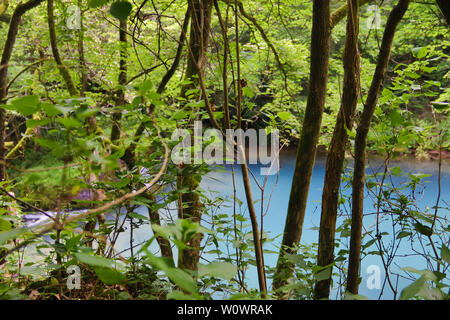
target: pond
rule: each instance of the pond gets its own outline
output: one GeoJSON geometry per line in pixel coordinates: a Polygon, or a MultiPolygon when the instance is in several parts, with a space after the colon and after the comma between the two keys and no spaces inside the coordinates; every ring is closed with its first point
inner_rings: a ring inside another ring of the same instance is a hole
{"type": "MultiPolygon", "coordinates": [[[[268,176],[264,193],[263,210],[264,214],[263,223],[264,230],[270,238],[275,238],[273,242],[265,244],[264,248],[269,251],[278,251],[284,226],[295,162],[295,151],[289,150],[280,153],[280,170],[278,175],[268,176]]],[[[389,166],[393,172],[398,172],[400,167],[403,173],[418,174],[420,173],[430,175],[423,179],[423,183],[417,187],[414,193],[416,210],[433,212],[436,203],[438,191],[438,161],[420,161],[408,159],[409,160],[392,160],[389,166]]],[[[311,182],[301,242],[303,244],[318,243],[318,228],[320,224],[320,208],[324,177],[326,158],[318,155],[315,165],[311,182]]],[[[392,299],[393,295],[387,284],[382,261],[379,255],[368,255],[362,260],[360,294],[372,299],[392,299]],[[381,272],[381,285],[385,284],[384,290],[371,286],[368,282],[369,278],[373,273],[373,265],[381,272]]],[[[399,290],[411,283],[410,279],[395,276],[402,267],[413,267],[417,269],[423,269],[427,267],[427,260],[421,256],[414,253],[412,246],[405,238],[397,249],[395,261],[391,265],[390,270],[393,275],[392,280],[399,290]]],[[[201,186],[212,197],[220,195],[232,202],[234,189],[231,168],[228,164],[225,168],[216,168],[203,178],[201,186]]],[[[450,162],[443,162],[441,170],[441,192],[438,215],[446,219],[448,225],[450,192],[450,162]]],[[[367,193],[365,204],[364,232],[374,231],[376,223],[375,197],[367,193]]],[[[242,178],[239,166],[235,166],[236,197],[244,203],[242,207],[243,213],[248,218],[248,213],[245,209],[245,194],[242,184],[242,178]]],[[[405,182],[410,181],[402,175],[389,177],[385,180],[396,187],[403,187],[402,193],[408,195],[412,191],[410,187],[405,187],[405,182]]],[[[134,243],[138,243],[149,239],[152,232],[148,225],[133,231],[134,243]]],[[[384,161],[380,158],[371,158],[368,163],[367,174],[371,174],[375,172],[384,172],[384,161]]],[[[337,225],[338,227],[346,218],[350,218],[351,211],[347,203],[340,207],[340,214],[337,225]]],[[[389,233],[393,230],[389,214],[384,214],[380,227],[381,231],[389,233]]],[[[261,205],[261,191],[253,180],[253,199],[257,201],[256,208],[259,216],[261,205]]],[[[255,268],[250,268],[246,275],[250,287],[258,288],[255,268]]],[[[129,247],[129,236],[126,232],[120,236],[116,246],[119,250],[129,247]]],[[[277,259],[277,254],[269,253],[265,255],[265,266],[275,267],[277,259]]],[[[259,175],[260,165],[249,165],[255,177],[262,186],[266,177],[259,175]]],[[[233,210],[230,203],[226,206],[221,206],[214,214],[225,213],[232,216],[233,210]]],[[[351,189],[341,185],[342,196],[351,196],[351,189]]],[[[349,237],[343,239],[340,247],[335,252],[341,249],[348,249],[349,237]]],[[[138,208],[137,212],[147,216],[146,208],[138,208]]],[[[375,242],[367,251],[378,251],[375,242]]],[[[347,171],[353,167],[350,161],[346,166],[347,171]]],[[[388,246],[389,234],[383,239],[388,246]]],[[[362,241],[364,243],[373,238],[367,237],[362,241]]],[[[334,290],[331,294],[335,296],[338,292],[334,290]]],[[[427,252],[431,253],[430,248],[424,248],[427,252]]],[[[335,237],[339,238],[341,234],[337,233],[335,237]]],[[[250,228],[245,232],[252,232],[250,228]]],[[[422,244],[418,244],[422,250],[422,244]]]]}
{"type": "MultiPolygon", "coordinates": [[[[278,175],[267,176],[262,209],[261,208],[261,191],[253,180],[253,198],[255,199],[258,216],[263,209],[263,225],[265,233],[274,241],[265,244],[264,249],[274,253],[266,253],[264,258],[266,266],[275,267],[280,243],[285,221],[296,155],[294,150],[281,151],[279,164],[280,168],[278,175]]],[[[403,174],[429,174],[413,193],[416,206],[416,210],[434,212],[438,191],[438,161],[420,161],[408,159],[409,160],[392,160],[389,166],[392,172],[398,172],[401,167],[403,174]]],[[[318,228],[320,224],[321,198],[324,180],[326,158],[318,155],[313,171],[302,235],[301,243],[307,245],[318,242],[318,228]]],[[[396,249],[395,257],[390,266],[391,279],[400,291],[412,281],[399,268],[412,267],[424,270],[430,262],[416,252],[415,246],[431,255],[431,249],[424,243],[411,243],[405,238],[396,249]],[[403,274],[399,278],[396,274],[403,274]]],[[[361,266],[361,277],[360,294],[372,299],[393,299],[393,294],[387,284],[382,260],[379,255],[373,254],[364,257],[361,266]],[[374,265],[380,272],[381,288],[371,286],[369,278],[373,275],[374,265]]],[[[229,200],[228,205],[223,205],[213,212],[217,215],[221,213],[232,215],[233,189],[231,166],[227,166],[213,169],[202,181],[201,186],[210,197],[221,197],[229,200]]],[[[445,225],[449,225],[450,175],[450,162],[443,162],[441,173],[441,192],[438,215],[444,219],[445,225]]],[[[363,233],[371,231],[375,234],[376,219],[375,196],[366,190],[364,228],[363,233]]],[[[125,232],[121,233],[115,245],[116,251],[125,256],[129,255],[130,241],[130,224],[125,222],[125,232]]],[[[235,166],[236,198],[243,202],[240,212],[248,218],[241,173],[239,166],[235,166]]],[[[133,244],[137,245],[146,241],[154,235],[148,223],[133,230],[133,244]]],[[[382,241],[388,246],[392,231],[392,221],[389,213],[381,213],[380,231],[387,233],[382,241]]],[[[412,189],[404,183],[410,180],[401,175],[388,177],[386,181],[397,188],[403,187],[402,194],[412,195],[412,189]]],[[[384,172],[384,161],[380,158],[369,158],[367,174],[384,172]]],[[[337,226],[350,217],[351,211],[348,202],[340,206],[337,226]]],[[[249,287],[258,288],[256,268],[250,267],[246,274],[249,287]]],[[[341,240],[339,248],[335,250],[335,254],[342,249],[348,249],[350,238],[338,232],[335,237],[341,240]]],[[[263,186],[266,176],[260,176],[259,165],[250,165],[253,176],[263,186]]],[[[341,188],[342,195],[351,198],[351,188],[342,183],[341,188]]],[[[139,207],[133,211],[148,216],[146,207],[139,207]]],[[[168,209],[167,215],[176,216],[175,205],[168,209]]],[[[378,251],[375,243],[365,251],[370,252],[378,251]]],[[[346,173],[353,167],[350,160],[346,165],[346,173]]],[[[331,298],[338,298],[338,291],[332,290],[331,298]]],[[[155,241],[150,248],[156,252],[158,248],[155,241]]],[[[374,237],[366,236],[362,243],[366,243],[374,237]]],[[[244,232],[252,233],[250,226],[244,232]]],[[[214,260],[215,256],[210,255],[206,258],[214,260]]],[[[269,289],[272,281],[268,277],[269,289]]],[[[399,196],[393,193],[393,197],[399,196]]]]}

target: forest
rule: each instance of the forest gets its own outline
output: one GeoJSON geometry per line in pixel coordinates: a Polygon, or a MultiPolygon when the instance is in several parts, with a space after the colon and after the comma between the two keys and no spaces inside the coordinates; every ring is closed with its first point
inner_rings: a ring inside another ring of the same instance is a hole
{"type": "Polygon", "coordinates": [[[0,300],[450,300],[450,0],[0,0],[0,300]]]}

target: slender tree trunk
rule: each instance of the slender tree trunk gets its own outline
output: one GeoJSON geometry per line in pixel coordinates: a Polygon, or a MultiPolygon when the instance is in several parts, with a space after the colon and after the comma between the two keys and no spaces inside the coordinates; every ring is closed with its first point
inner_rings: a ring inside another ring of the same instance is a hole
{"type": "Polygon", "coordinates": [[[54,11],[54,0],[47,0],[47,4],[48,20],[50,40],[53,56],[62,77],[71,96],[78,96],[79,93],[67,68],[63,63],[60,55],[57,43],[57,39],[55,26],[54,11]]]}
{"type": "Polygon", "coordinates": [[[311,58],[309,91],[302,131],[300,143],[297,152],[297,156],[290,196],[288,209],[282,243],[274,277],[273,288],[275,290],[282,287],[292,275],[293,269],[293,265],[285,259],[285,254],[288,253],[292,254],[296,253],[295,246],[298,244],[301,237],[310,182],[315,159],[325,101],[328,77],[328,68],[330,44],[330,0],[315,0],[313,6],[313,22],[311,38],[311,58]]]}
{"type": "Polygon", "coordinates": [[[367,137],[373,115],[386,75],[391,50],[396,28],[407,10],[410,0],[399,0],[398,4],[394,7],[389,16],[386,25],[374,74],[364,108],[361,118],[356,131],[355,148],[354,156],[355,160],[355,164],[352,187],[352,218],[351,231],[350,250],[347,283],[347,290],[353,294],[358,294],[360,267],[360,260],[361,240],[363,217],[364,193],[365,173],[366,151],[366,145],[367,137]]]}
{"type": "MultiPolygon", "coordinates": [[[[14,11],[10,21],[7,37],[3,49],[0,65],[0,104],[4,103],[7,96],[7,81],[9,64],[18,32],[18,28],[21,17],[26,12],[39,5],[44,0],[32,0],[18,5],[14,11]]],[[[0,108],[0,181],[6,180],[6,171],[5,156],[6,152],[4,144],[5,144],[6,125],[6,111],[2,108],[0,108]]]]}
{"type": "MultiPolygon", "coordinates": [[[[161,236],[157,236],[156,239],[161,250],[161,256],[169,258],[173,261],[173,254],[170,242],[165,238],[161,236]]],[[[152,225],[160,225],[160,216],[158,211],[156,210],[152,210],[151,206],[148,206],[148,210],[150,221],[152,225]]],[[[156,201],[156,197],[152,194],[145,194],[144,196],[148,199],[152,201],[154,204],[156,201]]]]}
{"type": "Polygon", "coordinates": [[[84,52],[84,14],[82,10],[82,0],[78,0],[78,6],[80,9],[80,24],[78,34],[78,48],[79,64],[81,79],[81,86],[80,95],[84,97],[84,94],[87,89],[88,79],[87,74],[85,57],[84,52]]]}
{"type": "MultiPolygon", "coordinates": [[[[249,170],[245,153],[244,146],[238,145],[237,147],[237,151],[244,160],[241,166],[242,177],[247,203],[247,205],[251,222],[252,228],[253,239],[255,251],[256,266],[261,297],[265,298],[267,293],[267,289],[262,242],[261,240],[256,212],[253,199],[249,174],[249,170]]],[[[237,96],[236,94],[237,125],[238,129],[242,129],[242,96],[241,75],[240,60],[239,25],[238,8],[235,4],[235,35],[236,57],[237,82],[236,89],[237,96]]],[[[238,141],[243,141],[242,136],[238,141]]]]}
{"type": "MultiPolygon", "coordinates": [[[[125,93],[123,87],[127,82],[127,20],[120,21],[119,33],[120,49],[119,74],[118,81],[120,87],[117,91],[116,95],[116,107],[125,105],[125,93]]],[[[111,135],[111,140],[114,144],[114,142],[120,139],[120,134],[121,130],[120,121],[122,117],[122,113],[119,109],[113,113],[112,119],[113,121],[111,135]]]]}
{"type": "Polygon", "coordinates": [[[332,267],[334,260],[335,230],[339,197],[339,190],[345,155],[346,146],[348,138],[347,130],[351,130],[353,122],[357,104],[359,92],[359,75],[360,73],[358,43],[358,0],[348,0],[349,15],[347,15],[346,40],[343,56],[344,76],[343,92],[341,106],[337,118],[335,127],[330,145],[326,164],[324,185],[322,199],[322,207],[320,228],[319,232],[318,265],[322,267],[326,267],[329,271],[329,278],[317,282],[315,288],[315,298],[318,299],[328,298],[330,290],[332,267]]]}
{"type": "Polygon", "coordinates": [[[193,77],[201,73],[202,78],[204,75],[207,59],[206,54],[210,36],[211,22],[211,16],[213,1],[211,0],[188,0],[191,12],[191,26],[189,42],[187,67],[186,70],[185,79],[191,81],[191,83],[184,85],[181,91],[183,97],[188,89],[197,88],[199,84],[198,81],[198,77],[193,77]]]}
{"type": "MultiPolygon", "coordinates": [[[[183,86],[181,92],[181,96],[185,96],[187,90],[199,87],[199,78],[204,76],[206,61],[206,55],[210,32],[211,24],[211,15],[213,0],[189,0],[189,4],[191,12],[191,26],[189,43],[188,48],[188,59],[185,79],[192,82],[183,86]]],[[[203,205],[196,190],[199,186],[201,181],[194,173],[191,166],[186,166],[178,178],[177,188],[185,188],[189,190],[181,195],[181,202],[182,208],[180,208],[181,218],[185,219],[189,219],[194,222],[200,223],[203,210],[203,205]]],[[[196,234],[190,241],[188,245],[190,248],[182,250],[179,254],[178,267],[193,270],[197,270],[200,254],[200,247],[203,236],[202,234],[196,234]]]]}

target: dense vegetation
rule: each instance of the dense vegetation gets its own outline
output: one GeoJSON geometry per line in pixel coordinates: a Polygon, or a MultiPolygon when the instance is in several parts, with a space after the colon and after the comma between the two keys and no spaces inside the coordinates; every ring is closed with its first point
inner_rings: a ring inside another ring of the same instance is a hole
{"type": "Polygon", "coordinates": [[[205,299],[222,298],[315,299],[330,298],[330,287],[339,290],[338,298],[365,298],[358,294],[361,259],[368,255],[379,255],[387,276],[384,286],[398,299],[448,299],[450,252],[449,199],[441,198],[441,170],[450,154],[449,9],[444,0],[386,0],[382,1],[332,0],[223,1],[201,0],[172,1],[48,0],[0,0],[0,39],[2,56],[0,73],[0,299],[205,299]],[[178,128],[194,133],[194,120],[201,120],[204,128],[229,129],[265,129],[269,134],[280,130],[280,149],[292,148],[298,151],[284,235],[267,235],[262,225],[263,201],[251,191],[256,186],[270,199],[245,162],[227,173],[245,187],[245,199],[229,198],[201,189],[202,178],[213,168],[206,162],[191,164],[171,161],[171,151],[178,142],[170,138],[178,128]],[[300,242],[315,152],[326,152],[327,159],[318,244],[306,245],[300,242]],[[435,205],[424,209],[416,204],[428,175],[410,174],[388,164],[398,158],[431,159],[438,170],[439,182],[435,205]],[[400,240],[411,244],[412,253],[428,262],[426,271],[402,265],[412,284],[400,290],[389,276],[400,240]],[[377,216],[389,214],[390,229],[363,231],[363,201],[371,194],[377,216]],[[366,154],[381,156],[385,165],[382,172],[365,177],[366,154]],[[71,266],[81,267],[81,289],[68,288],[66,284],[71,266]],[[133,230],[148,226],[149,236],[142,244],[134,241],[133,230]],[[120,253],[114,246],[124,232],[129,239],[129,247],[120,253]],[[31,227],[28,221],[31,213],[49,218],[31,227]],[[279,255],[276,267],[263,262],[265,254],[279,255]],[[407,179],[400,187],[392,183],[392,175],[407,179]],[[279,251],[272,253],[263,246],[276,241],[279,251]],[[250,277],[258,278],[258,288],[247,285],[250,277]],[[233,177],[240,166],[242,181],[233,177]],[[352,189],[352,196],[345,196],[341,189],[352,189]],[[354,169],[344,170],[354,159],[354,169]],[[421,243],[419,252],[412,244],[421,243]]]}

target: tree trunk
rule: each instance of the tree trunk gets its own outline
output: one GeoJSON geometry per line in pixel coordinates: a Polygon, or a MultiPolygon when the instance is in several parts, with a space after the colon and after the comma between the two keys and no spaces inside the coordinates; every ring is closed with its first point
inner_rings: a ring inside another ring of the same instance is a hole
{"type": "Polygon", "coordinates": [[[313,22],[311,38],[311,58],[309,91],[302,131],[300,143],[297,152],[297,156],[290,196],[288,209],[281,248],[274,277],[273,288],[275,290],[280,288],[287,283],[288,278],[292,277],[293,265],[284,259],[286,253],[296,253],[295,247],[298,243],[301,237],[310,182],[315,159],[325,101],[328,77],[328,68],[330,44],[330,0],[315,0],[313,6],[313,22]]]}
{"type": "MultiPolygon", "coordinates": [[[[242,178],[247,202],[248,209],[252,227],[252,232],[255,251],[255,256],[258,279],[261,297],[265,299],[267,292],[266,276],[265,271],[263,250],[255,208],[252,194],[250,177],[249,176],[249,171],[244,146],[240,145],[237,145],[237,152],[244,161],[241,165],[242,178]]],[[[239,24],[238,9],[235,4],[235,35],[236,57],[236,62],[237,80],[235,92],[237,93],[235,107],[236,105],[237,128],[242,130],[242,91],[241,72],[240,61],[239,24]]],[[[237,141],[243,141],[242,137],[237,141]]],[[[243,8],[241,4],[241,12],[243,8]]],[[[231,119],[227,119],[229,123],[231,119]]]]}
{"type": "MultiPolygon", "coordinates": [[[[170,242],[165,238],[161,236],[156,236],[156,239],[160,248],[161,252],[161,256],[169,258],[173,261],[173,254],[170,242]]],[[[160,225],[160,216],[158,211],[154,210],[152,210],[151,206],[147,206],[148,210],[150,221],[152,225],[160,225]]],[[[152,201],[150,202],[156,203],[156,198],[153,194],[149,194],[145,193],[144,197],[150,200],[152,201]]],[[[153,231],[153,226],[152,229],[153,231]]]]}
{"type": "Polygon", "coordinates": [[[185,79],[191,81],[191,83],[184,85],[181,91],[183,97],[188,89],[197,88],[198,86],[198,77],[193,77],[200,73],[203,78],[207,59],[206,54],[209,41],[211,25],[211,14],[213,2],[212,0],[189,0],[189,4],[191,13],[191,26],[187,57],[188,57],[185,79]]]}
{"type": "Polygon", "coordinates": [[[355,148],[354,156],[355,160],[352,188],[352,214],[351,235],[349,261],[347,283],[347,290],[353,294],[358,294],[360,266],[360,261],[361,239],[363,215],[365,174],[366,150],[366,141],[370,125],[385,78],[391,50],[394,37],[397,26],[407,10],[410,0],[399,0],[398,4],[394,7],[389,16],[386,25],[374,74],[364,108],[359,124],[356,131],[355,148]]]}
{"type": "MultiPolygon", "coordinates": [[[[186,96],[186,91],[193,88],[197,88],[199,84],[199,80],[196,76],[203,77],[205,71],[206,61],[206,55],[211,25],[211,13],[213,2],[212,0],[189,0],[189,4],[191,13],[191,24],[190,37],[188,47],[188,59],[185,79],[192,82],[183,86],[181,92],[182,97],[186,96]]],[[[201,182],[194,173],[191,166],[185,166],[177,180],[177,189],[187,188],[188,191],[181,195],[181,206],[180,211],[182,219],[188,219],[194,222],[200,223],[203,210],[203,206],[199,195],[196,191],[201,182]]],[[[204,235],[198,234],[192,238],[188,244],[190,248],[182,250],[179,255],[178,267],[197,271],[198,265],[200,254],[200,245],[204,235]]]]}
{"type": "MultiPolygon", "coordinates": [[[[125,93],[123,87],[127,82],[127,20],[123,20],[125,21],[120,21],[119,34],[120,47],[120,51],[119,72],[118,83],[120,87],[117,91],[116,96],[116,107],[125,105],[125,93]]],[[[121,131],[120,121],[122,117],[122,113],[120,110],[116,110],[112,116],[113,123],[111,133],[111,140],[114,144],[114,142],[120,139],[120,135],[121,131]]]]}
{"type": "Polygon", "coordinates": [[[87,90],[88,80],[86,65],[84,50],[84,13],[81,9],[82,5],[82,0],[78,0],[77,4],[80,9],[80,24],[78,34],[78,53],[80,73],[81,83],[80,95],[83,97],[86,90],[87,90]]]}
{"type": "Polygon", "coordinates": [[[329,278],[316,283],[314,295],[316,299],[321,299],[328,298],[330,289],[332,270],[332,264],[334,260],[335,230],[339,197],[339,190],[345,155],[346,144],[348,139],[347,130],[351,130],[358,100],[359,90],[359,76],[360,72],[358,44],[358,0],[348,0],[349,13],[347,16],[346,39],[343,56],[344,76],[343,92],[341,106],[337,118],[332,138],[328,152],[325,173],[325,178],[322,199],[322,207],[318,249],[318,266],[326,267],[329,271],[329,278]]]}
{"type": "Polygon", "coordinates": [[[47,4],[48,20],[50,40],[53,56],[61,75],[71,96],[78,96],[79,93],[67,68],[63,63],[58,49],[57,42],[57,38],[55,26],[54,11],[54,0],[47,0],[47,4]]]}

